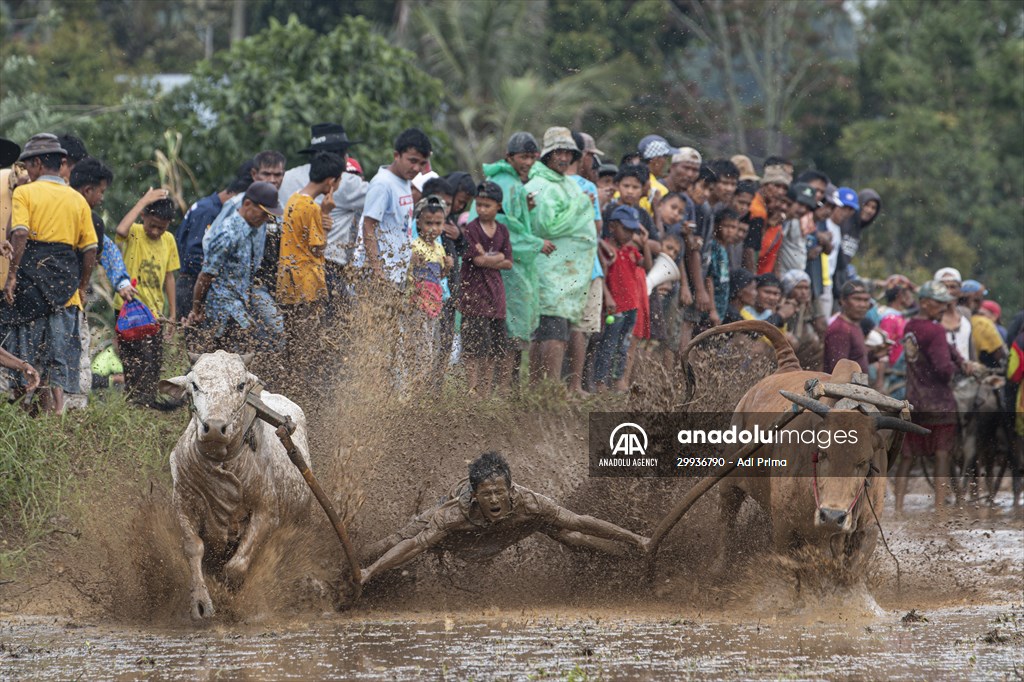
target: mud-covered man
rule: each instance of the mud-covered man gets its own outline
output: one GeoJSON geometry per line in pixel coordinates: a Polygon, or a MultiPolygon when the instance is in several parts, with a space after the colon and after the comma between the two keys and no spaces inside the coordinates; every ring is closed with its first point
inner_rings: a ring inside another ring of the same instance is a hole
{"type": "Polygon", "coordinates": [[[379,573],[403,565],[429,548],[451,551],[468,560],[488,559],[535,533],[542,533],[568,546],[587,548],[614,554],[622,554],[624,549],[615,543],[632,545],[645,552],[650,540],[609,522],[573,512],[560,506],[549,498],[512,483],[510,468],[504,457],[497,452],[486,452],[469,465],[469,479],[461,481],[441,505],[418,516],[405,528],[371,546],[368,551],[369,556],[384,554],[360,575],[364,585],[379,573]]]}

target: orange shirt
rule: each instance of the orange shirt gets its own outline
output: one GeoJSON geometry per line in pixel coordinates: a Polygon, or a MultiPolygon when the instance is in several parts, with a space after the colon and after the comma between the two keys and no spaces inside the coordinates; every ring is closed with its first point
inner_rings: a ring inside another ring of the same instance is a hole
{"type": "Polygon", "coordinates": [[[782,241],[782,225],[773,225],[766,228],[763,235],[761,246],[758,257],[757,270],[757,275],[773,272],[782,241]]]}
{"type": "Polygon", "coordinates": [[[326,234],[323,227],[321,207],[310,197],[296,192],[289,199],[284,212],[284,220],[281,235],[276,297],[279,303],[286,305],[314,302],[327,297],[323,248],[326,244],[326,234]],[[320,247],[318,256],[313,253],[314,247],[320,247]]]}

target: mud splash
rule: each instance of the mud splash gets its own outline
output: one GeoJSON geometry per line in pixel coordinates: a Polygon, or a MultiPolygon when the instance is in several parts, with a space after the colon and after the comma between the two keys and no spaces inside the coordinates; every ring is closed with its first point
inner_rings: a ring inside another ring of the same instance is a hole
{"type": "MultiPolygon", "coordinates": [[[[88,493],[74,520],[81,537],[55,536],[28,572],[0,588],[0,668],[4,675],[36,679],[161,677],[261,679],[333,677],[351,679],[636,677],[913,679],[952,677],[1000,678],[1024,669],[1017,642],[1024,590],[1024,519],[1004,505],[991,511],[953,513],[939,523],[927,508],[926,489],[911,490],[906,520],[883,513],[882,522],[901,567],[899,585],[894,563],[881,547],[874,553],[868,585],[838,586],[822,561],[802,577],[788,559],[769,557],[763,512],[748,502],[741,514],[733,542],[748,551],[724,576],[710,573],[719,549],[714,495],[701,499],[663,544],[654,585],[644,581],[642,563],[569,550],[545,538],[531,538],[485,564],[466,564],[449,556],[427,555],[369,585],[357,605],[345,593],[342,553],[318,509],[309,527],[279,531],[258,554],[250,574],[237,593],[209,580],[218,615],[212,624],[197,626],[188,621],[186,574],[178,530],[171,516],[167,469],[149,481],[130,475],[86,482],[88,493]],[[908,628],[898,620],[910,608],[926,614],[928,621],[908,628]]],[[[322,361],[299,376],[292,367],[264,365],[258,369],[270,389],[292,396],[308,413],[314,470],[350,523],[356,547],[366,547],[434,504],[482,450],[496,449],[508,454],[515,480],[577,511],[605,518],[645,535],[693,481],[587,478],[587,410],[621,408],[621,398],[603,396],[581,406],[545,392],[528,392],[518,398],[482,400],[465,396],[457,368],[440,378],[427,372],[397,376],[389,369],[396,353],[416,354],[417,348],[394,349],[402,334],[390,307],[354,311],[351,319],[305,340],[322,361]],[[361,329],[347,338],[342,329],[361,329]]],[[[730,349],[722,346],[697,354],[701,409],[728,409],[772,364],[758,357],[728,373],[711,371],[730,349]]],[[[639,409],[684,409],[679,384],[662,375],[628,398],[639,409]]]]}

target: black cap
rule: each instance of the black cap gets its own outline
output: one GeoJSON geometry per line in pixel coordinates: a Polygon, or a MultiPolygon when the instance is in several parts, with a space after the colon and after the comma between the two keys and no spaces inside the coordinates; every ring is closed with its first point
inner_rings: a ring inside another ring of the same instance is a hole
{"type": "Polygon", "coordinates": [[[259,181],[252,183],[245,192],[244,199],[247,199],[259,205],[267,212],[275,216],[283,216],[283,210],[279,207],[278,192],[272,183],[259,181]]]}
{"type": "Polygon", "coordinates": [[[788,188],[787,193],[788,198],[811,209],[816,209],[819,204],[815,189],[806,183],[797,182],[793,184],[788,188]]]}
{"type": "Polygon", "coordinates": [[[757,283],[757,288],[772,286],[781,289],[781,282],[778,277],[771,273],[764,273],[756,277],[757,283]]]}
{"type": "Polygon", "coordinates": [[[321,151],[327,151],[344,154],[350,146],[359,143],[349,139],[342,125],[333,123],[320,123],[311,126],[311,139],[309,147],[298,152],[302,154],[311,154],[321,151]]]}
{"type": "Polygon", "coordinates": [[[731,298],[735,297],[739,291],[747,287],[751,282],[755,280],[755,275],[750,271],[744,268],[733,269],[729,274],[730,278],[730,285],[729,289],[731,298]]]}
{"type": "Polygon", "coordinates": [[[503,192],[500,186],[496,183],[492,181],[484,181],[477,186],[476,191],[476,196],[478,199],[482,197],[493,200],[500,204],[503,200],[503,192]]]}

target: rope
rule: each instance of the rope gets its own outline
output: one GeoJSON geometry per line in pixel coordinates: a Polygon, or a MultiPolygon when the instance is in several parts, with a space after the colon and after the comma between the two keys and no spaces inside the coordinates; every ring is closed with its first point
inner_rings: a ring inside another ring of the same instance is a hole
{"type": "Polygon", "coordinates": [[[898,595],[901,591],[901,567],[899,562],[895,555],[889,547],[885,534],[874,508],[870,495],[865,495],[873,516],[879,529],[883,545],[890,556],[893,560],[896,566],[897,591],[898,595]]]}

